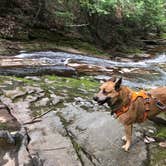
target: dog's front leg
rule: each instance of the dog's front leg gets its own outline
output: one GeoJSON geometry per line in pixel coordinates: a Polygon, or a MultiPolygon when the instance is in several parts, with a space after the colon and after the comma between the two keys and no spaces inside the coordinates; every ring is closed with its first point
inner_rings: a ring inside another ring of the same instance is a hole
{"type": "Polygon", "coordinates": [[[131,144],[132,136],[132,125],[125,125],[125,135],[126,141],[125,145],[122,146],[122,147],[125,151],[129,151],[128,150],[131,144]]]}

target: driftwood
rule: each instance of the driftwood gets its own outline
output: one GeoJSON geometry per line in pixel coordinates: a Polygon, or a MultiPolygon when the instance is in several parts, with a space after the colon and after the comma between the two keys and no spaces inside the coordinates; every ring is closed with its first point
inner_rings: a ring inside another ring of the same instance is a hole
{"type": "Polygon", "coordinates": [[[50,109],[46,112],[45,112],[42,114],[38,116],[33,118],[31,121],[23,123],[24,125],[28,124],[32,124],[38,122],[42,121],[40,120],[42,119],[38,119],[52,111],[54,109],[50,109]]]}

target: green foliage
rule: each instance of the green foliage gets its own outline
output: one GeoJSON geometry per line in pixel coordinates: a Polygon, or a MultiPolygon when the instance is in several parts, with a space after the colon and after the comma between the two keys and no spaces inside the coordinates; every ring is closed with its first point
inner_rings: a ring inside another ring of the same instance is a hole
{"type": "MultiPolygon", "coordinates": [[[[39,28],[43,30],[47,29],[58,32],[60,34],[69,35],[76,38],[80,38],[85,41],[89,41],[95,44],[97,44],[106,49],[111,46],[113,47],[117,47],[136,37],[144,36],[150,32],[155,32],[161,35],[164,31],[166,32],[166,0],[41,0],[37,1],[29,0],[24,1],[16,0],[12,0],[12,2],[8,1],[3,2],[0,7],[0,37],[9,38],[25,39],[32,38],[40,38],[41,35],[43,39],[52,38],[52,34],[50,32],[51,38],[48,34],[38,33],[39,28]],[[34,26],[37,30],[37,34],[30,31],[29,32],[29,28],[34,28],[34,26]]],[[[131,42],[127,44],[130,45],[131,42]]]]}
{"type": "Polygon", "coordinates": [[[158,137],[165,138],[166,138],[166,130],[165,126],[160,126],[159,130],[158,131],[156,136],[158,137]]]}
{"type": "Polygon", "coordinates": [[[117,11],[115,11],[119,9],[122,11],[120,11],[123,17],[124,24],[134,24],[140,28],[144,29],[148,29],[149,28],[150,30],[156,28],[161,29],[161,30],[165,28],[166,22],[166,5],[165,0],[95,0],[97,1],[89,0],[80,0],[80,3],[82,7],[86,8],[89,12],[89,13],[93,14],[95,13],[101,15],[108,15],[115,16],[117,11]]]}
{"type": "Polygon", "coordinates": [[[164,5],[165,5],[165,1],[163,0],[148,0],[144,1],[144,16],[142,16],[142,20],[145,24],[145,28],[157,28],[155,27],[162,29],[166,27],[164,27],[166,24],[166,9],[164,5]]]}
{"type": "Polygon", "coordinates": [[[103,15],[101,14],[108,15],[109,13],[109,8],[111,8],[114,0],[99,0],[95,1],[91,0],[80,0],[80,5],[84,8],[86,8],[89,12],[90,14],[94,14],[94,13],[99,14],[103,15]]]}
{"type": "Polygon", "coordinates": [[[60,19],[63,19],[63,22],[66,24],[71,23],[74,17],[72,13],[68,11],[56,11],[55,14],[56,17],[60,19]]]}

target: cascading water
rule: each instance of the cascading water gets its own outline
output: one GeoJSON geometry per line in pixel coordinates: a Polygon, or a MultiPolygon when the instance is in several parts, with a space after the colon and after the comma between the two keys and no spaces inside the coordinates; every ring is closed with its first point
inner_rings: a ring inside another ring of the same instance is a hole
{"type": "MultiPolygon", "coordinates": [[[[123,61],[110,60],[99,58],[88,56],[76,54],[67,53],[63,52],[56,52],[49,51],[45,52],[24,53],[18,55],[15,57],[22,58],[28,58],[39,59],[45,61],[50,64],[55,65],[62,65],[65,60],[69,58],[76,63],[80,63],[96,65],[101,66],[107,68],[112,68],[116,70],[116,74],[124,77],[124,84],[126,84],[132,87],[147,88],[149,88],[157,86],[162,86],[166,85],[166,55],[165,53],[157,55],[154,58],[137,61],[132,60],[130,59],[126,62],[122,60],[123,61]]],[[[101,75],[105,75],[104,71],[101,75]]]]}

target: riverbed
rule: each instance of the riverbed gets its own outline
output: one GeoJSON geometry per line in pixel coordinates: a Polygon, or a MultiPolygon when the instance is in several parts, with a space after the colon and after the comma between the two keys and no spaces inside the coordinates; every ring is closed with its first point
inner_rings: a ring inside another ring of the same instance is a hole
{"type": "Polygon", "coordinates": [[[59,51],[40,51],[38,52],[24,52],[8,57],[3,56],[1,60],[0,74],[0,83],[1,103],[4,107],[0,108],[1,112],[0,117],[0,131],[10,131],[4,136],[6,140],[0,140],[0,165],[10,165],[14,166],[21,165],[35,165],[39,166],[43,165],[50,166],[54,165],[61,166],[112,166],[116,165],[121,166],[126,166],[126,160],[129,166],[145,166],[165,165],[165,160],[166,148],[159,146],[159,143],[165,141],[165,126],[155,124],[155,123],[148,121],[140,126],[134,125],[133,143],[129,152],[124,152],[121,148],[123,142],[121,139],[124,133],[123,128],[111,114],[108,105],[98,106],[92,99],[102,81],[106,80],[114,75],[118,77],[123,77],[123,84],[128,86],[136,90],[153,88],[153,87],[166,85],[166,56],[165,52],[155,54],[155,55],[146,57],[143,54],[141,58],[124,57],[118,56],[110,58],[102,58],[89,55],[85,55],[59,51]],[[151,141],[147,144],[145,140],[145,134],[152,140],[153,136],[160,138],[160,142],[151,141]],[[15,142],[11,142],[13,137],[15,142]]]}

